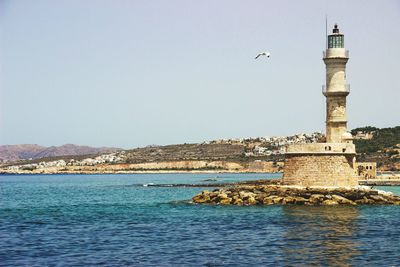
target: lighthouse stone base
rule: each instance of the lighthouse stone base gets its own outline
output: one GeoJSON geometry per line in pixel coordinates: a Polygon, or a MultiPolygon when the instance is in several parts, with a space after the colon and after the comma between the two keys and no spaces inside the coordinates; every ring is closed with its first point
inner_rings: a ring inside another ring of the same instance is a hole
{"type": "Polygon", "coordinates": [[[354,187],[358,185],[358,179],[355,170],[355,146],[351,143],[315,143],[311,144],[301,144],[289,145],[286,149],[285,161],[283,179],[283,183],[287,185],[292,185],[308,187],[314,186],[329,187],[354,187]]]}

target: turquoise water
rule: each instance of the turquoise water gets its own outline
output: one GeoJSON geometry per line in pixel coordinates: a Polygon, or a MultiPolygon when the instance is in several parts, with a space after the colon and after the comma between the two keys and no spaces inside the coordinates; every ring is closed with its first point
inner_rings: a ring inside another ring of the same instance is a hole
{"type": "MultiPolygon", "coordinates": [[[[189,204],[185,202],[203,188],[162,188],[135,186],[136,184],[155,183],[199,183],[206,178],[217,177],[218,182],[224,182],[275,177],[269,174],[136,174],[132,175],[48,175],[0,176],[0,266],[99,266],[241,266],[245,265],[258,266],[324,265],[400,266],[400,207],[393,206],[323,207],[289,206],[242,207],[210,206],[189,204]]],[[[387,189],[400,194],[400,187],[387,187],[387,189]]]]}

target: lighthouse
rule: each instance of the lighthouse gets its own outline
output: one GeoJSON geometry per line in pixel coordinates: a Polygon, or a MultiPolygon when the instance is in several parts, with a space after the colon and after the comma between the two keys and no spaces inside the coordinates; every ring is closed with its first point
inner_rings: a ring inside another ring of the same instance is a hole
{"type": "Polygon", "coordinates": [[[348,52],[344,47],[344,35],[340,32],[337,24],[335,24],[332,33],[327,36],[327,45],[326,49],[323,53],[323,58],[326,68],[326,83],[323,87],[323,94],[326,98],[326,141],[321,143],[290,144],[286,147],[283,183],[287,185],[306,186],[353,187],[358,186],[358,166],[356,160],[356,150],[352,140],[352,136],[347,130],[346,99],[350,92],[349,87],[346,83],[346,65],[349,59],[348,52]]]}
{"type": "Polygon", "coordinates": [[[282,180],[284,185],[330,187],[354,187],[358,185],[358,179],[362,176],[366,177],[365,170],[375,171],[372,175],[366,173],[370,177],[376,176],[376,164],[364,162],[360,163],[356,162],[356,149],[353,143],[352,136],[347,130],[346,99],[350,92],[349,87],[346,83],[346,65],[349,58],[349,54],[344,47],[344,35],[340,32],[337,24],[335,24],[332,33],[327,36],[327,45],[326,49],[323,53],[323,60],[326,66],[326,83],[323,87],[323,94],[326,98],[326,141],[321,143],[289,144],[286,148],[284,170],[282,180]]]}
{"type": "Polygon", "coordinates": [[[326,66],[326,83],[323,87],[323,94],[326,98],[326,143],[347,143],[351,142],[351,136],[347,131],[346,99],[347,95],[350,93],[349,86],[346,82],[346,67],[349,57],[349,53],[344,47],[344,35],[340,32],[337,24],[335,24],[332,33],[327,36],[327,47],[323,54],[323,60],[326,66]]]}

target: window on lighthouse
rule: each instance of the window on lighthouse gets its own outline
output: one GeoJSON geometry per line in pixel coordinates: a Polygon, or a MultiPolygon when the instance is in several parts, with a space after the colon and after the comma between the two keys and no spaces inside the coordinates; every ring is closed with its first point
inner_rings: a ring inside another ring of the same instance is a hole
{"type": "Polygon", "coordinates": [[[342,48],[344,47],[343,40],[343,35],[330,35],[328,39],[328,48],[342,48]]]}
{"type": "Polygon", "coordinates": [[[344,35],[339,35],[338,38],[338,46],[339,48],[343,48],[344,47],[343,36],[344,35]]]}

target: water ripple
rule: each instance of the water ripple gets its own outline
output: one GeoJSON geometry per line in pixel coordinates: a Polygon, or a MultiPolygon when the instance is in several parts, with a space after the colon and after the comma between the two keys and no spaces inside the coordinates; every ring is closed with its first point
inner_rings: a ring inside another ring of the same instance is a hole
{"type": "MultiPolygon", "coordinates": [[[[400,208],[392,206],[326,207],[292,206],[240,207],[209,206],[189,204],[186,200],[202,189],[184,188],[146,188],[123,186],[136,183],[144,183],[147,176],[118,176],[107,175],[94,177],[78,176],[37,177],[24,177],[23,182],[18,182],[18,176],[7,177],[7,183],[0,182],[0,266],[46,266],[51,265],[84,266],[236,266],[248,265],[252,266],[367,265],[400,266],[400,230],[399,226],[400,208]]],[[[190,175],[187,180],[200,179],[205,177],[190,175]]],[[[183,181],[184,175],[178,178],[183,181]]]]}

